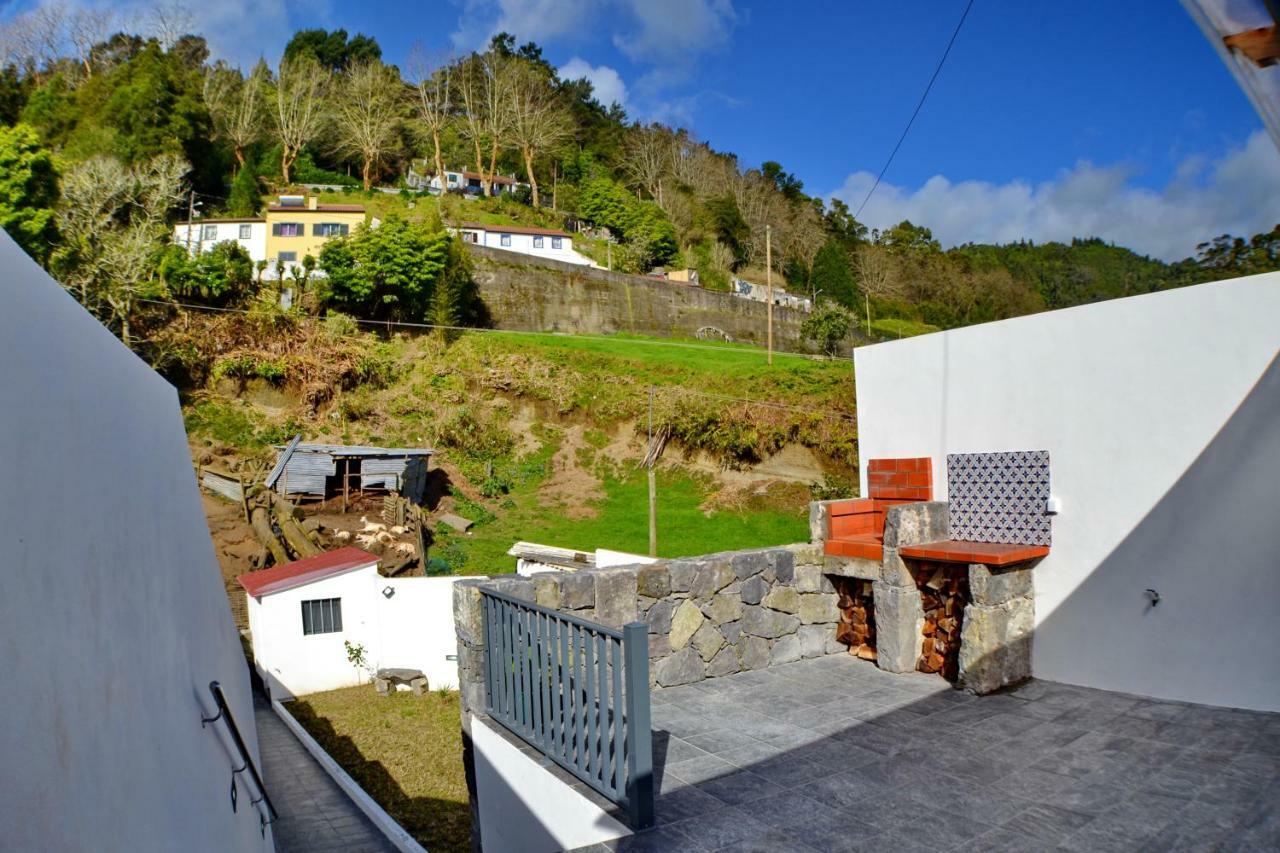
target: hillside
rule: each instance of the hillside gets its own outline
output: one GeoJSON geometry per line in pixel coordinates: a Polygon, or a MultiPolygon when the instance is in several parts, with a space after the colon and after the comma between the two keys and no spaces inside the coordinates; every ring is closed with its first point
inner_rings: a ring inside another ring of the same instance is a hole
{"type": "MultiPolygon", "coordinates": [[[[171,344],[191,346],[185,411],[195,462],[258,476],[274,458],[273,447],[299,432],[309,441],[437,448],[433,465],[448,474],[444,489],[430,505],[434,516],[451,511],[478,522],[469,536],[438,530],[431,554],[462,574],[510,571],[514,563],[504,552],[519,539],[582,549],[647,550],[647,490],[640,462],[646,450],[651,389],[654,431],[668,441],[659,466],[659,553],[670,556],[800,540],[807,536],[807,504],[814,492],[849,493],[856,469],[853,381],[849,364],[779,355],[770,368],[757,348],[632,337],[565,337],[471,332],[446,343],[436,335],[387,337],[358,331],[345,318],[284,320],[279,325],[248,316],[189,313],[173,325],[171,344]]],[[[224,512],[213,527],[227,577],[248,569],[253,542],[224,512]]],[[[361,515],[377,513],[372,504],[341,518],[331,506],[311,508],[331,527],[359,530],[361,515]]]]}

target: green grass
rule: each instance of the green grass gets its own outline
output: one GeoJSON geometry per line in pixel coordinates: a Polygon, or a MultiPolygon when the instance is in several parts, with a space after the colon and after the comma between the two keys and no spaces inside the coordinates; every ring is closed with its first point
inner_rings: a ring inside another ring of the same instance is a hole
{"type": "Polygon", "coordinates": [[[887,318],[873,321],[871,325],[872,331],[884,338],[905,338],[939,331],[939,327],[918,321],[896,318],[887,318]]]}
{"type": "Polygon", "coordinates": [[[304,696],[286,706],[295,718],[367,793],[424,846],[432,851],[469,851],[471,819],[462,756],[458,694],[433,691],[419,697],[402,691],[387,697],[379,696],[370,684],[304,696]]]}
{"type": "MultiPolygon", "coordinates": [[[[463,574],[494,574],[514,571],[514,559],[506,553],[513,543],[521,540],[588,551],[600,548],[643,554],[648,553],[648,503],[647,478],[643,471],[632,472],[623,478],[605,477],[603,498],[591,504],[597,515],[575,519],[566,517],[561,508],[540,502],[535,488],[521,489],[510,496],[510,509],[498,510],[497,520],[474,528],[470,536],[445,536],[436,545],[466,554],[463,574]]],[[[709,495],[706,479],[678,469],[661,469],[657,478],[658,555],[664,557],[690,556],[728,550],[792,543],[808,539],[807,514],[796,500],[779,501],[780,506],[753,506],[737,510],[717,509],[708,513],[702,508],[709,495]]]]}

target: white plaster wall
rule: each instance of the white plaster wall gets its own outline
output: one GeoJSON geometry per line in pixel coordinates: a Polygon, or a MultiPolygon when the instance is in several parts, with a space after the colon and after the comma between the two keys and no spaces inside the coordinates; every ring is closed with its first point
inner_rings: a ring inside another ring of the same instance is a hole
{"type": "Polygon", "coordinates": [[[454,625],[452,585],[463,577],[410,577],[397,579],[381,579],[374,593],[380,601],[381,635],[376,651],[380,666],[420,669],[427,677],[431,689],[447,686],[456,689],[459,683],[457,655],[457,638],[454,625]],[[381,591],[385,586],[394,589],[394,596],[385,599],[381,591]]]}
{"type": "Polygon", "coordinates": [[[630,829],[618,821],[585,796],[562,782],[546,769],[507,741],[484,720],[473,716],[471,726],[475,760],[477,796],[482,842],[485,853],[537,853],[575,849],[632,834],[630,829]]]}
{"type": "Polygon", "coordinates": [[[502,231],[498,230],[479,232],[482,246],[577,264],[590,264],[591,260],[572,249],[572,238],[568,237],[560,238],[562,242],[560,249],[552,249],[553,236],[543,236],[543,247],[538,248],[533,245],[534,235],[514,233],[509,235],[511,239],[511,246],[505,246],[501,244],[502,231]]]}
{"type": "Polygon", "coordinates": [[[247,597],[249,622],[257,668],[270,687],[273,698],[282,699],[369,682],[369,674],[352,666],[347,659],[345,641],[364,646],[370,668],[398,667],[422,670],[432,688],[458,685],[456,654],[457,646],[452,607],[452,584],[461,578],[445,577],[382,578],[374,565],[257,598],[247,597]],[[336,597],[342,600],[343,631],[334,633],[303,635],[301,601],[336,597]],[[387,598],[382,590],[390,588],[394,594],[387,598]]]}
{"type": "Polygon", "coordinates": [[[247,600],[255,662],[274,699],[284,700],[294,696],[368,683],[368,675],[348,662],[344,641],[365,646],[368,659],[372,665],[380,634],[373,587],[378,578],[375,564],[293,588],[247,600]],[[340,597],[343,628],[341,632],[303,635],[301,601],[340,597]]]}
{"type": "Polygon", "coordinates": [[[265,222],[234,223],[230,222],[197,223],[194,227],[181,223],[174,226],[173,244],[185,247],[190,245],[192,253],[198,247],[204,252],[210,251],[218,242],[236,242],[245,249],[254,262],[266,259],[266,240],[267,234],[265,222]],[[201,240],[202,228],[205,224],[217,227],[217,234],[214,240],[201,240]],[[239,234],[240,224],[248,224],[251,229],[251,236],[247,239],[240,239],[239,234]],[[190,242],[188,245],[188,231],[190,231],[190,242]]]}
{"type": "Polygon", "coordinates": [[[6,850],[271,851],[273,835],[260,836],[258,816],[242,783],[237,813],[228,801],[233,759],[221,725],[202,729],[200,719],[211,679],[220,681],[251,752],[258,754],[249,679],[200,503],[175,390],[130,352],[17,248],[8,236],[0,232],[0,287],[6,306],[0,313],[0,466],[6,481],[0,492],[0,655],[4,676],[0,702],[0,846],[6,850]]]}
{"type": "Polygon", "coordinates": [[[1037,625],[1033,648],[1033,673],[1043,678],[1167,698],[1280,711],[1280,681],[1264,650],[1280,645],[1280,624],[1268,603],[1280,597],[1280,538],[1276,500],[1280,471],[1280,369],[1253,391],[1280,347],[1280,274],[1267,274],[1064,310],[867,347],[855,351],[861,458],[930,455],[936,491],[945,498],[947,453],[1048,449],[1053,492],[1064,504],[1053,521],[1053,552],[1035,569],[1037,625]],[[1146,588],[1159,590],[1161,605],[1147,607],[1146,588]]]}

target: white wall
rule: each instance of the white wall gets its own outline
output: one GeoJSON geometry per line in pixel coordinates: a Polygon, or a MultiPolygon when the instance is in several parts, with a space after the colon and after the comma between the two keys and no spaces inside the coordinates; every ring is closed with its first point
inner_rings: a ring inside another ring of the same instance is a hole
{"type": "Polygon", "coordinates": [[[400,667],[423,670],[431,687],[458,687],[457,660],[448,660],[457,650],[452,603],[452,585],[459,577],[417,577],[390,579],[379,576],[374,565],[257,598],[247,597],[249,621],[256,665],[277,700],[369,682],[369,675],[348,663],[345,642],[364,646],[369,667],[400,667]],[[301,601],[340,597],[343,626],[342,632],[304,635],[302,630],[301,601]],[[389,587],[395,593],[388,598],[382,592],[389,587]]]}
{"type": "Polygon", "coordinates": [[[1267,604],[1280,598],[1280,509],[1280,364],[1269,368],[1280,344],[1280,274],[1268,274],[1070,309],[862,348],[855,351],[861,458],[931,455],[935,487],[945,498],[947,453],[1046,449],[1050,452],[1052,490],[1064,503],[1054,520],[1052,553],[1035,569],[1037,625],[1032,664],[1037,677],[1161,697],[1258,709],[1280,710],[1280,679],[1265,650],[1280,646],[1280,624],[1267,604]],[[1163,596],[1158,608],[1147,607],[1147,587],[1163,596]]]}
{"type": "Polygon", "coordinates": [[[209,251],[219,242],[235,242],[244,248],[254,262],[266,259],[266,223],[261,221],[243,223],[231,222],[197,222],[193,227],[181,222],[174,226],[173,244],[185,247],[189,245],[192,252],[198,249],[205,252],[209,251]],[[216,236],[212,239],[201,239],[204,226],[216,227],[216,236]],[[249,226],[251,236],[245,240],[239,237],[241,223],[249,226]]]}
{"type": "Polygon", "coordinates": [[[0,465],[6,484],[0,491],[0,655],[5,680],[0,696],[0,846],[7,850],[75,851],[272,850],[272,836],[260,837],[257,813],[242,782],[238,812],[232,812],[228,794],[233,763],[221,725],[202,729],[200,719],[211,679],[220,681],[252,753],[258,754],[248,674],[206,526],[175,390],[136,358],[0,232],[0,281],[6,304],[0,315],[0,465]]]}
{"type": "Polygon", "coordinates": [[[558,779],[550,772],[510,743],[484,720],[473,716],[471,722],[481,837],[484,853],[537,853],[575,849],[632,834],[630,830],[581,793],[558,779]]]}
{"type": "Polygon", "coordinates": [[[478,235],[480,245],[491,248],[509,251],[583,265],[590,265],[592,261],[573,249],[571,236],[561,237],[561,249],[553,249],[553,237],[548,235],[542,236],[542,247],[535,247],[534,240],[536,235],[502,232],[498,226],[494,226],[494,230],[481,231],[474,229],[465,229],[478,235]],[[504,234],[510,237],[511,242],[510,246],[504,246],[501,241],[504,234]]]}

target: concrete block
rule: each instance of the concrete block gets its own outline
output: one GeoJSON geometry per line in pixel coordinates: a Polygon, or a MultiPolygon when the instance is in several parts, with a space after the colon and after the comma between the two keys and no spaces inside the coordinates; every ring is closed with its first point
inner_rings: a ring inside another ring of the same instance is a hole
{"type": "Polygon", "coordinates": [[[981,605],[998,605],[1017,598],[1031,597],[1034,593],[1032,570],[1027,563],[1012,567],[992,567],[982,564],[971,564],[968,569],[971,598],[973,603],[981,605]]]}

